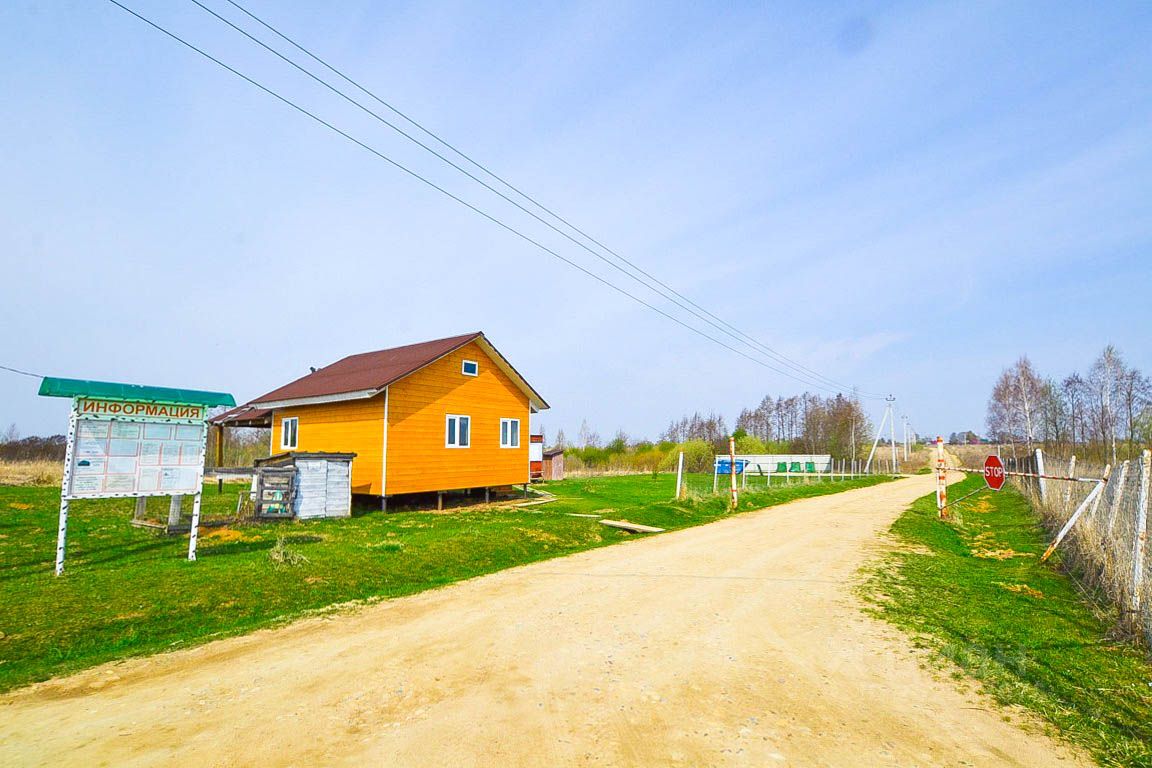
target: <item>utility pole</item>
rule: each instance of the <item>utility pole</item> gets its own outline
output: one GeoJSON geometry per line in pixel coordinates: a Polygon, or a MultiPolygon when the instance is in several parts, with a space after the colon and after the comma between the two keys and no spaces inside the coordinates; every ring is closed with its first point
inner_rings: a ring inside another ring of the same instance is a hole
{"type": "Polygon", "coordinates": [[[853,465],[856,460],[857,451],[856,450],[856,422],[854,416],[851,423],[851,458],[853,465]]]}
{"type": "MultiPolygon", "coordinates": [[[[894,433],[894,416],[892,410],[892,403],[895,398],[889,395],[887,405],[880,423],[877,429],[876,435],[863,471],[867,475],[873,458],[883,433],[885,423],[891,421],[893,435],[894,433]]],[[[892,450],[892,457],[894,467],[896,458],[894,438],[893,437],[892,450]]]]}
{"type": "Polygon", "coordinates": [[[906,415],[902,417],[903,425],[903,440],[904,444],[903,451],[903,459],[906,463],[909,458],[909,431],[908,418],[906,415]]]}
{"type": "Polygon", "coordinates": [[[894,475],[897,471],[897,455],[895,439],[894,422],[894,412],[893,412],[895,397],[890,394],[886,399],[889,404],[888,407],[890,414],[889,422],[892,469],[894,475]]]}

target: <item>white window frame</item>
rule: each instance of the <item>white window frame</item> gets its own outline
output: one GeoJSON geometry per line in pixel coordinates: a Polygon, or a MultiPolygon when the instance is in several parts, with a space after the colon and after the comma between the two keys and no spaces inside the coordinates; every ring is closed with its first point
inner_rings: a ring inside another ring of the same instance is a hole
{"type": "Polygon", "coordinates": [[[286,450],[296,450],[298,447],[298,417],[283,417],[281,420],[281,449],[286,450]],[[290,422],[292,426],[292,437],[294,438],[292,444],[288,444],[288,426],[290,422]]]}
{"type": "Polygon", "coordinates": [[[478,376],[479,372],[479,365],[478,361],[466,359],[462,361],[461,371],[463,375],[474,377],[478,376]],[[468,372],[467,367],[470,364],[475,366],[475,371],[471,373],[468,372]]]}
{"type": "Polygon", "coordinates": [[[500,421],[500,448],[518,449],[520,446],[520,418],[502,418],[500,421]],[[513,432],[511,424],[515,423],[515,429],[513,432]],[[513,439],[505,440],[506,436],[513,439]]]}
{"type": "Polygon", "coordinates": [[[471,417],[468,415],[456,414],[446,414],[445,421],[445,448],[464,449],[470,448],[471,437],[472,433],[471,426],[471,417]],[[460,444],[460,428],[461,420],[465,420],[468,425],[468,443],[460,444]],[[455,442],[450,441],[449,424],[456,419],[455,434],[455,442]]]}

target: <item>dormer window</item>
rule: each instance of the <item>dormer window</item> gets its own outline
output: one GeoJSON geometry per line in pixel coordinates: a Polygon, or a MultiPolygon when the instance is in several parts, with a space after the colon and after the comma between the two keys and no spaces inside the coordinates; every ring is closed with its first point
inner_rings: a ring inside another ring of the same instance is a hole
{"type": "Polygon", "coordinates": [[[477,361],[469,360],[464,360],[462,364],[462,374],[468,376],[478,376],[478,371],[479,367],[477,361]]]}

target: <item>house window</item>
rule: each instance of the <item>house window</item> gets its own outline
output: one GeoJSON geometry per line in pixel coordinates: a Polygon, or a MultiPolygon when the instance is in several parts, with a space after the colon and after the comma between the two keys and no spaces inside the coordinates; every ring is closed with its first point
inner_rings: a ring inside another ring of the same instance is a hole
{"type": "Polygon", "coordinates": [[[464,360],[462,364],[462,371],[463,375],[472,376],[478,376],[478,362],[471,360],[464,360]]]}
{"type": "Polygon", "coordinates": [[[520,444],[520,419],[501,419],[501,425],[500,446],[503,448],[518,448],[520,444]]]}
{"type": "Polygon", "coordinates": [[[452,415],[450,414],[446,416],[446,447],[453,448],[466,448],[470,446],[470,417],[465,415],[452,415]]]}
{"type": "Polygon", "coordinates": [[[281,448],[288,450],[296,450],[298,443],[298,417],[283,418],[281,422],[281,448]]]}

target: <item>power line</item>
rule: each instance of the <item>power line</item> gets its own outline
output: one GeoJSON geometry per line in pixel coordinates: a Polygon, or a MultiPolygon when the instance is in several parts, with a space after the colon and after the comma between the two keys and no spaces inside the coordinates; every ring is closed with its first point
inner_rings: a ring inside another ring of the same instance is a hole
{"type": "Polygon", "coordinates": [[[196,6],[232,29],[418,146],[601,261],[737,342],[745,345],[777,362],[795,369],[804,382],[817,387],[851,388],[793,362],[761,344],[751,337],[726,323],[593,238],[443,140],[307,50],[235,2],[234,6],[297,48],[399,115],[520,196],[607,251],[636,271],[644,275],[664,289],[660,290],[622,267],[494,187],[409,133],[218,13],[199,0],[189,0],[196,6]]]}
{"type": "Polygon", "coordinates": [[[43,379],[45,376],[6,366],[0,364],[0,370],[3,370],[14,373],[34,378],[43,379]]]}
{"type": "MultiPolygon", "coordinates": [[[[813,384],[788,371],[779,369],[732,346],[683,321],[613,283],[529,236],[393,159],[284,96],[227,64],[171,31],[116,0],[107,1],[170,38],[214,63],[276,99],[442,194],[507,231],[619,293],[674,322],[692,332],[767,369],[806,384],[813,384]]],[[[832,391],[838,391],[827,387],[817,387],[832,391]]]]}
{"type": "MultiPolygon", "coordinates": [[[[846,390],[856,389],[822,374],[778,352],[705,308],[611,248],[464,152],[339,69],[234,0],[226,0],[229,4],[286,42],[410,124],[435,141],[539,209],[672,294],[668,295],[656,289],[535,215],[398,127],[354,100],[196,0],[191,0],[196,5],[373,116],[399,133],[559,233],[623,273],[726,334],[806,376],[846,390]],[[676,299],[687,302],[691,309],[676,299]]],[[[881,399],[884,395],[875,393],[858,393],[869,398],[881,399]]]]}

